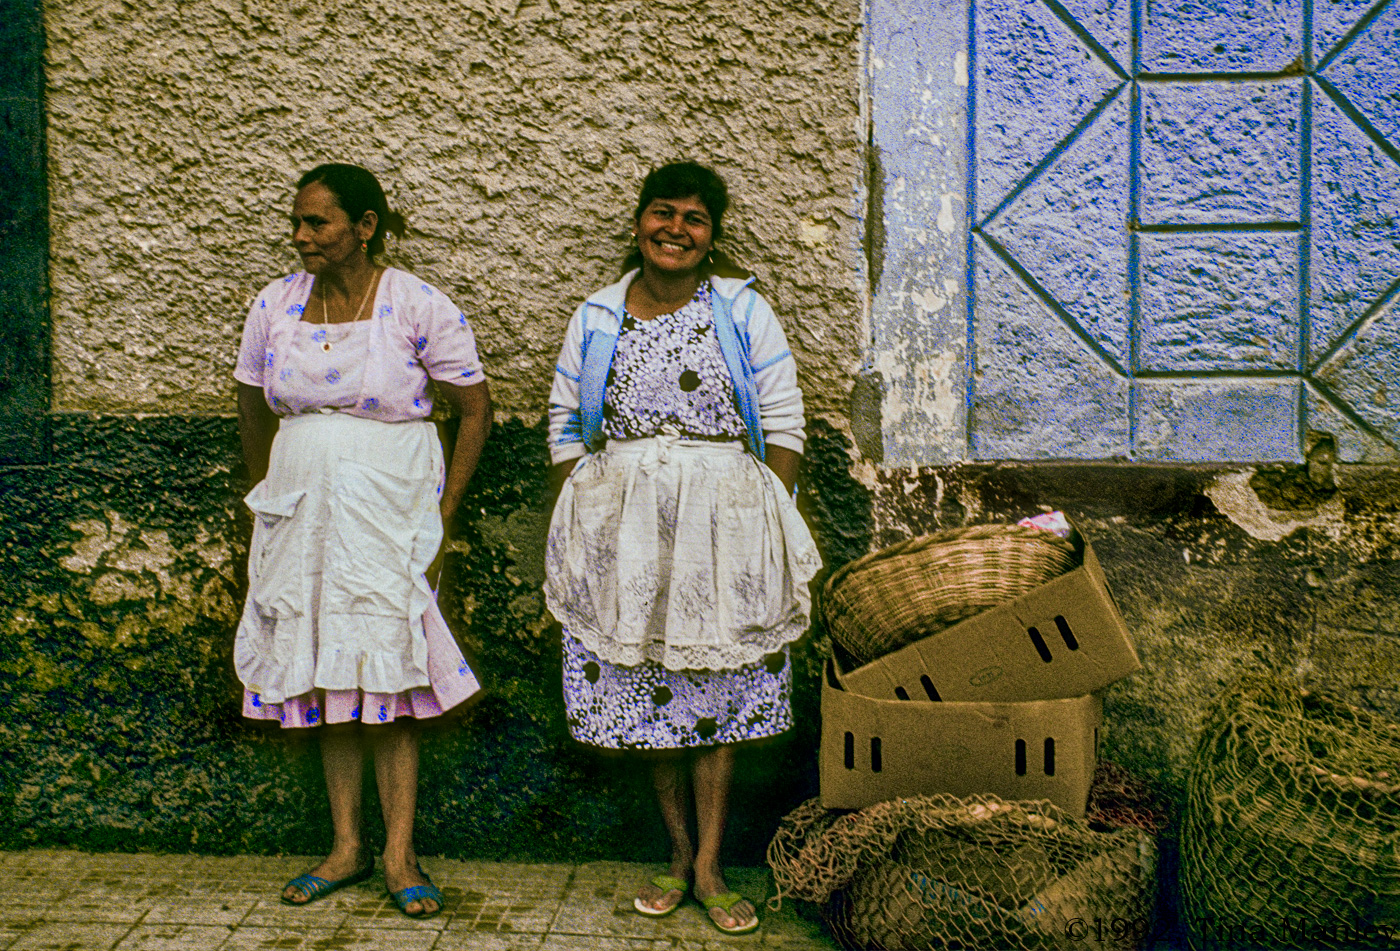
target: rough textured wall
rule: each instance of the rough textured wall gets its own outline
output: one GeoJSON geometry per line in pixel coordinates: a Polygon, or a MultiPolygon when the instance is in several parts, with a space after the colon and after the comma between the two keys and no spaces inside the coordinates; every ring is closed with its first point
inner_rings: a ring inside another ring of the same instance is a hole
{"type": "Polygon", "coordinates": [[[1400,7],[1382,0],[1313,4],[1298,0],[1131,4],[1008,0],[871,0],[871,109],[884,232],[876,255],[871,360],[887,382],[882,425],[889,460],[933,465],[962,460],[1119,459],[1154,462],[1302,462],[1311,432],[1331,435],[1343,462],[1400,463],[1400,420],[1394,398],[1400,310],[1400,7]]]}
{"type": "MultiPolygon", "coordinates": [[[[0,776],[0,849],[44,844],[101,849],[230,852],[317,852],[327,847],[330,833],[315,739],[309,733],[251,726],[238,716],[240,691],[231,667],[232,634],[241,605],[250,521],[239,498],[245,487],[234,424],[227,418],[69,416],[54,418],[55,464],[39,469],[0,469],[0,776]]],[[[555,859],[590,857],[661,861],[664,837],[646,776],[632,760],[595,754],[568,739],[563,713],[558,635],[542,604],[545,454],[542,428],[513,421],[495,426],[477,479],[464,500],[445,574],[447,612],[488,690],[458,721],[432,728],[424,741],[418,834],[421,851],[459,856],[555,859]]],[[[744,751],[734,793],[737,808],[725,849],[730,861],[757,864],[778,817],[815,792],[818,669],[824,644],[806,641],[795,650],[797,731],[779,741],[744,751]]],[[[845,438],[817,421],[803,483],[806,510],[828,563],[839,564],[864,552],[870,537],[870,494],[850,477],[845,438]]],[[[366,808],[372,842],[382,835],[372,798],[366,808]]]]}
{"type": "Polygon", "coordinates": [[[729,249],[755,270],[787,326],[813,410],[828,413],[844,399],[846,376],[858,362],[860,306],[853,269],[857,160],[857,1],[791,0],[584,3],[576,0],[389,0],[327,6],[238,0],[128,4],[102,0],[46,5],[52,249],[55,409],[110,412],[222,413],[231,411],[233,357],[247,303],[262,283],[298,267],[285,224],[296,174],[324,160],[354,160],[376,171],[411,228],[386,258],[445,289],[475,323],[500,407],[533,420],[543,410],[563,325],[580,297],[616,275],[641,177],[661,162],[689,157],[715,165],[732,187],[729,249]]]}

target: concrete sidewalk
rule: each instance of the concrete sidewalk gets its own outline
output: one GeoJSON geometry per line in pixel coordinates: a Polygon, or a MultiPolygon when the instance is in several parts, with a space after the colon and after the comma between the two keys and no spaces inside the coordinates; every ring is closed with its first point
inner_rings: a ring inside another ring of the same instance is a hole
{"type": "Polygon", "coordinates": [[[667,919],[646,919],[630,909],[638,885],[663,868],[630,863],[522,864],[425,858],[422,864],[445,893],[444,913],[426,922],[402,916],[385,894],[382,874],[301,909],[280,904],[278,894],[285,881],[313,865],[307,857],[218,857],[108,854],[39,850],[0,854],[0,951],[47,949],[71,951],[247,951],[265,949],[333,951],[517,951],[631,951],[645,949],[830,949],[836,947],[817,923],[798,917],[791,902],[775,913],[763,902],[774,890],[767,869],[733,869],[727,875],[730,885],[756,901],[763,924],[757,933],[739,938],[722,935],[707,922],[698,904],[689,902],[667,919]]]}

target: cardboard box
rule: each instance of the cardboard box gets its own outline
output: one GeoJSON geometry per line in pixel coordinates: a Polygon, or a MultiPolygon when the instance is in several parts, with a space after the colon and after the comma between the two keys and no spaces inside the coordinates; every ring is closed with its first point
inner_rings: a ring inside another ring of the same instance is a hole
{"type": "Polygon", "coordinates": [[[963,796],[989,792],[1005,799],[1047,799],[1074,816],[1083,817],[1096,764],[1102,705],[1097,695],[1026,702],[936,702],[875,699],[854,692],[833,661],[828,660],[821,701],[820,796],[824,808],[855,809],[893,798],[939,793],[963,796]]]}
{"type": "Polygon", "coordinates": [[[884,656],[844,675],[844,683],[857,694],[891,700],[1021,701],[1081,697],[1139,670],[1142,666],[1091,545],[1081,537],[1080,566],[1022,596],[884,656]]]}

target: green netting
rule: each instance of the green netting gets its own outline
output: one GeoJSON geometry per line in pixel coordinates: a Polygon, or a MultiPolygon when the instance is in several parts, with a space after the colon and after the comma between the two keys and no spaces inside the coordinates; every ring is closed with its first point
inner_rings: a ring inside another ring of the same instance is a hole
{"type": "Polygon", "coordinates": [[[1182,890],[1194,945],[1204,948],[1400,948],[1400,727],[1375,715],[1303,690],[1291,679],[1251,674],[1229,687],[1211,709],[1192,761],[1182,839],[1182,890]]]}
{"type": "Polygon", "coordinates": [[[1150,934],[1155,893],[1156,843],[1151,833],[1140,827],[1101,831],[1045,802],[1007,802],[992,796],[960,798],[940,794],[887,801],[853,813],[822,809],[814,798],[784,818],[767,852],[779,895],[821,903],[823,916],[844,948],[893,951],[934,948],[962,949],[1134,949],[1150,934]]]}

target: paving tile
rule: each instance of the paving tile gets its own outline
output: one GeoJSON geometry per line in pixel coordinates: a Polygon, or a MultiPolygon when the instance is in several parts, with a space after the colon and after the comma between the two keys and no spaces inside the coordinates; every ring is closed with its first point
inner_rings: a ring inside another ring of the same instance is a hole
{"type": "Polygon", "coordinates": [[[116,946],[117,951],[212,951],[220,946],[233,933],[230,927],[171,924],[153,926],[139,925],[116,946]]]}
{"type": "Polygon", "coordinates": [[[142,921],[143,925],[173,924],[234,926],[242,922],[248,914],[258,903],[259,899],[243,896],[182,896],[177,900],[153,905],[142,921]]]}
{"type": "Polygon", "coordinates": [[[428,951],[434,947],[439,936],[438,931],[416,931],[369,929],[350,927],[342,927],[333,934],[327,947],[336,951],[428,951]]]}
{"type": "Polygon", "coordinates": [[[114,924],[91,924],[71,922],[48,922],[36,926],[23,935],[12,947],[12,951],[111,951],[131,930],[130,925],[114,924]]]}
{"type": "Polygon", "coordinates": [[[132,925],[138,922],[153,906],[154,902],[148,899],[138,899],[133,896],[92,895],[75,887],[61,902],[54,903],[43,910],[43,919],[47,922],[111,923],[132,925]]]}
{"type": "Polygon", "coordinates": [[[360,900],[355,888],[350,888],[304,906],[283,905],[277,898],[260,900],[249,910],[240,927],[258,927],[282,929],[333,930],[344,924],[360,900]]]}
{"type": "Polygon", "coordinates": [[[673,948],[679,946],[673,942],[651,938],[623,937],[619,936],[603,937],[591,935],[567,934],[550,934],[545,937],[539,951],[654,951],[658,951],[662,948],[673,948]]]}
{"type": "Polygon", "coordinates": [[[443,889],[446,902],[447,930],[457,931],[543,934],[549,929],[563,903],[572,873],[570,866],[477,862],[454,863],[460,868],[453,868],[440,859],[428,870],[443,889]]]}
{"type": "MultiPolygon", "coordinates": [[[[9,932],[21,932],[43,921],[44,914],[52,903],[35,904],[6,901],[0,907],[0,929],[9,932]]],[[[53,901],[62,900],[60,893],[53,893],[53,901]]]]}
{"type": "Polygon", "coordinates": [[[500,932],[480,932],[464,930],[447,930],[442,933],[433,947],[433,951],[539,951],[546,936],[542,934],[520,934],[500,932]]]}
{"type": "Polygon", "coordinates": [[[244,926],[236,929],[224,945],[218,947],[218,951],[265,951],[270,948],[282,951],[325,951],[339,946],[335,944],[335,929],[315,928],[277,928],[244,926]]]}
{"type": "MultiPolygon", "coordinates": [[[[426,919],[413,919],[403,914],[389,897],[381,891],[378,895],[364,897],[353,906],[342,928],[382,931],[387,930],[437,932],[442,930],[447,926],[448,917],[445,913],[426,919]]],[[[444,889],[445,906],[452,900],[444,889]]]]}

